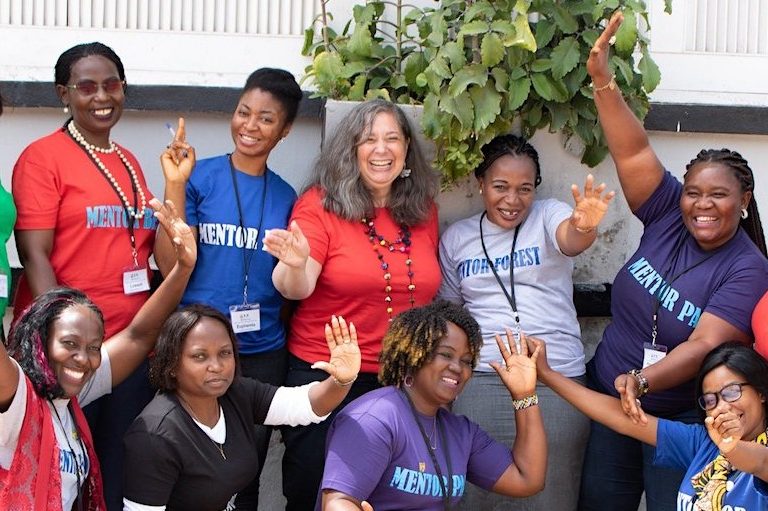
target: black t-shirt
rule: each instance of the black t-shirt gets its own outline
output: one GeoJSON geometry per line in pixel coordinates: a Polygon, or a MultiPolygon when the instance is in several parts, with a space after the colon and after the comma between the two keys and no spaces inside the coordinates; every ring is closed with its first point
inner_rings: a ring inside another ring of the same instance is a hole
{"type": "Polygon", "coordinates": [[[128,500],[147,505],[166,505],[168,510],[222,511],[231,498],[252,480],[258,469],[258,455],[253,424],[263,424],[277,388],[248,378],[236,378],[226,394],[219,399],[226,423],[226,440],[223,446],[226,458],[222,457],[216,444],[197,425],[181,406],[175,394],[158,394],[136,419],[125,436],[124,495],[128,500]]]}

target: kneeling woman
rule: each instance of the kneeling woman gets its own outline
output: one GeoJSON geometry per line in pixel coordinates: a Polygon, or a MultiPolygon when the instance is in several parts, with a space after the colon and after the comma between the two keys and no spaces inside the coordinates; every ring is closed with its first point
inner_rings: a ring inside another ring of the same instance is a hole
{"type": "Polygon", "coordinates": [[[177,246],[177,263],[159,288],[144,304],[126,328],[104,341],[104,323],[101,311],[83,292],[68,288],[54,288],[43,293],[21,314],[11,328],[7,350],[0,342],[0,509],[50,510],[55,511],[78,509],[89,511],[105,509],[101,476],[90,431],[80,407],[106,394],[123,381],[143,362],[154,345],[163,322],[178,304],[196,260],[196,244],[189,228],[173,214],[173,208],[166,209],[153,199],[152,204],[163,227],[177,246]]]}
{"type": "MultiPolygon", "coordinates": [[[[705,416],[704,424],[686,424],[642,414],[639,420],[629,417],[620,400],[588,389],[571,381],[548,367],[545,355],[538,358],[539,379],[586,415],[619,433],[656,447],[655,465],[687,471],[678,490],[677,511],[738,509],[749,510],[768,510],[768,363],[757,353],[750,348],[734,342],[721,345],[712,350],[703,361],[696,382],[697,401],[705,416]]],[[[529,337],[529,348],[541,349],[543,342],[529,337]]],[[[618,390],[623,395],[627,391],[623,387],[618,390]]]]}
{"type": "Polygon", "coordinates": [[[239,375],[236,340],[228,319],[210,306],[192,305],[173,314],[165,324],[159,338],[155,356],[150,363],[150,379],[160,392],[134,422],[125,437],[126,459],[124,474],[124,510],[194,509],[198,511],[233,509],[237,492],[246,487],[258,471],[259,445],[254,424],[297,426],[322,421],[346,396],[360,369],[361,361],[354,325],[335,315],[325,327],[325,336],[330,353],[330,362],[316,362],[312,367],[329,372],[330,378],[300,387],[276,387],[239,375]]]}
{"type": "Polygon", "coordinates": [[[325,510],[365,509],[386,510],[446,510],[460,501],[467,480],[483,488],[509,496],[529,496],[543,489],[546,467],[546,440],[535,391],[537,349],[529,356],[525,341],[518,352],[511,332],[507,331],[508,348],[495,336],[505,364],[491,363],[512,396],[517,432],[512,450],[493,439],[476,424],[465,417],[453,414],[446,408],[459,394],[471,376],[482,342],[478,323],[460,306],[443,300],[426,306],[408,310],[395,318],[384,337],[380,363],[379,380],[385,387],[368,393],[349,404],[337,416],[330,430],[322,489],[322,503],[325,510]]]}

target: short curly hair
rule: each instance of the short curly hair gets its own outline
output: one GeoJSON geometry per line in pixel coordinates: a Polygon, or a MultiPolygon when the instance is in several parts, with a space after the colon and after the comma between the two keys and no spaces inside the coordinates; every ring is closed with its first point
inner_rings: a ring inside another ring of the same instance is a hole
{"type": "Polygon", "coordinates": [[[31,382],[36,393],[43,398],[54,399],[66,397],[50,365],[48,358],[49,339],[52,326],[65,310],[77,306],[82,306],[91,310],[96,314],[103,333],[103,317],[100,310],[81,290],[65,287],[58,287],[49,290],[38,296],[21,314],[11,326],[7,346],[8,354],[15,359],[31,382]]]}
{"type": "Polygon", "coordinates": [[[428,305],[407,310],[394,318],[383,339],[383,346],[379,360],[380,366],[378,378],[381,384],[400,386],[406,377],[416,372],[432,358],[440,340],[446,336],[449,322],[460,328],[467,336],[472,359],[472,368],[476,365],[483,342],[479,325],[466,309],[461,306],[445,300],[438,300],[428,305]]]}
{"type": "Polygon", "coordinates": [[[171,314],[164,324],[160,332],[154,354],[150,360],[149,374],[150,382],[155,388],[164,393],[173,392],[177,389],[178,383],[174,374],[179,365],[183,343],[191,330],[202,318],[209,318],[220,322],[226,329],[230,338],[236,363],[235,374],[240,375],[238,348],[237,340],[229,321],[221,312],[209,306],[200,304],[194,304],[183,308],[171,314]]]}

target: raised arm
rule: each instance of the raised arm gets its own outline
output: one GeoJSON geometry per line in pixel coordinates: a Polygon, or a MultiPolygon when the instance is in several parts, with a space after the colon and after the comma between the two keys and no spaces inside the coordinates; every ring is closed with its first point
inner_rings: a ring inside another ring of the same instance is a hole
{"type": "Polygon", "coordinates": [[[314,290],[318,278],[322,269],[322,265],[310,256],[310,249],[308,241],[296,221],[292,221],[289,229],[271,229],[264,238],[264,249],[279,260],[273,272],[272,276],[273,286],[286,298],[292,300],[301,300],[311,295],[314,290]]]}
{"type": "MultiPolygon", "coordinates": [[[[186,142],[185,118],[179,118],[178,125],[171,143],[161,155],[160,161],[165,180],[164,200],[169,200],[175,205],[180,219],[186,223],[186,186],[196,161],[194,148],[186,142]]],[[[176,260],[176,250],[172,241],[167,234],[164,229],[158,229],[155,240],[154,251],[155,260],[163,276],[167,276],[175,264],[176,260]]],[[[198,239],[197,228],[192,228],[194,239],[198,239]]]]}
{"type": "Polygon", "coordinates": [[[149,203],[155,211],[160,224],[175,247],[176,263],[160,286],[141,308],[128,326],[106,341],[105,345],[111,362],[113,387],[120,383],[136,369],[154,347],[160,330],[167,317],[177,308],[195,264],[197,252],[195,240],[190,229],[179,217],[172,203],[161,204],[156,198],[149,203]]]}
{"type": "Polygon", "coordinates": [[[642,421],[631,418],[622,410],[622,405],[619,399],[591,390],[579,384],[551,369],[548,365],[543,341],[532,337],[527,337],[528,343],[531,348],[540,348],[541,352],[537,362],[538,379],[588,417],[623,435],[629,436],[650,445],[656,446],[658,421],[654,416],[645,416],[642,421]]]}
{"type": "Polygon", "coordinates": [[[631,210],[636,211],[651,195],[661,182],[664,168],[650,145],[645,129],[626,103],[609,68],[610,42],[615,36],[623,20],[623,14],[618,10],[611,18],[603,32],[596,41],[590,53],[587,63],[587,70],[592,80],[594,101],[610,153],[616,166],[622,189],[631,210]]]}
{"type": "Polygon", "coordinates": [[[575,206],[571,217],[563,221],[557,228],[556,237],[560,251],[569,256],[576,256],[591,246],[597,235],[597,227],[607,211],[608,206],[616,193],[611,191],[603,196],[607,184],[602,183],[595,188],[593,175],[589,174],[586,179],[583,194],[579,191],[578,185],[573,184],[571,188],[574,199],[575,206]]]}
{"type": "Polygon", "coordinates": [[[7,352],[4,344],[0,342],[0,413],[7,411],[17,390],[19,380],[18,367],[11,359],[7,352]]]}
{"type": "Polygon", "coordinates": [[[16,244],[20,259],[25,271],[25,277],[29,285],[32,296],[35,297],[52,288],[57,286],[57,280],[50,261],[50,255],[53,247],[54,229],[26,230],[17,230],[15,232],[16,244]]]}
{"type": "Polygon", "coordinates": [[[542,490],[544,486],[547,462],[547,449],[546,436],[539,407],[531,401],[535,397],[536,379],[536,361],[541,353],[541,348],[533,349],[529,358],[529,348],[523,335],[518,349],[511,331],[507,328],[506,333],[508,348],[497,333],[496,341],[505,363],[503,368],[497,361],[491,364],[511,394],[515,408],[516,437],[512,449],[513,461],[492,488],[494,492],[517,497],[530,496],[542,490]]]}

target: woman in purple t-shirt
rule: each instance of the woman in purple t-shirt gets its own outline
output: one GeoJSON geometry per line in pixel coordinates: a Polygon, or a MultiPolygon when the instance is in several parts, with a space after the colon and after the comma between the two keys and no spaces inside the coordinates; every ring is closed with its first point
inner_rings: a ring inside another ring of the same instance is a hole
{"type": "MultiPolygon", "coordinates": [[[[617,275],[612,290],[612,323],[607,327],[593,360],[587,366],[588,384],[597,391],[621,397],[623,410],[635,420],[644,420],[644,410],[661,418],[696,422],[693,379],[706,353],[729,339],[751,344],[750,312],[768,287],[768,261],[765,256],[765,244],[753,193],[755,177],[742,155],[726,149],[701,151],[687,166],[682,184],[665,170],[649,143],[648,136],[622,97],[623,79],[609,69],[611,44],[624,17],[617,12],[593,47],[586,67],[592,80],[595,105],[628,205],[645,226],[639,248],[617,275]]],[[[655,449],[593,422],[582,474],[580,508],[592,510],[636,509],[644,489],[649,511],[674,509],[683,471],[660,470],[651,466],[655,449]]]]}
{"type": "Polygon", "coordinates": [[[488,490],[511,496],[529,496],[543,489],[546,471],[547,445],[535,389],[537,349],[529,355],[525,338],[517,349],[511,331],[507,330],[508,349],[497,334],[496,340],[504,360],[504,366],[495,361],[491,364],[511,394],[515,415],[517,434],[512,450],[493,439],[468,418],[451,413],[447,408],[459,394],[471,376],[482,342],[478,323],[460,306],[444,300],[409,310],[394,318],[384,338],[380,361],[379,380],[385,387],[370,392],[352,402],[339,413],[330,429],[321,492],[323,510],[402,510],[446,510],[457,504],[468,481],[488,490]]]}

